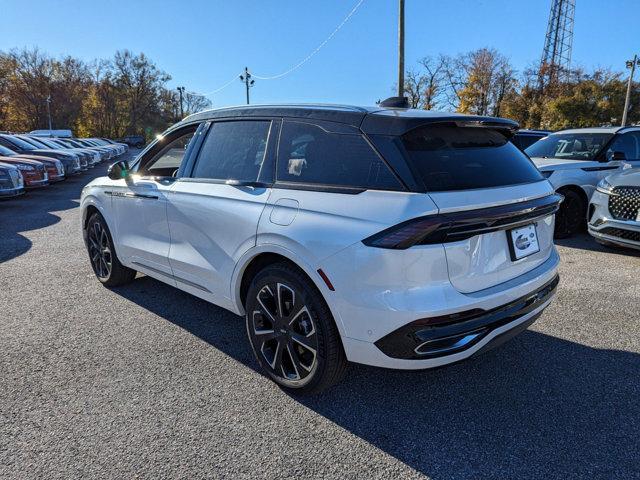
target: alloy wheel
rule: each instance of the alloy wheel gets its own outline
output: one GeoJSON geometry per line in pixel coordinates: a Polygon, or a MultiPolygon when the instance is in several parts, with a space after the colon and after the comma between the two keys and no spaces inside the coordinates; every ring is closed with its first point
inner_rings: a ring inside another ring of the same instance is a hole
{"type": "Polygon", "coordinates": [[[257,355],[261,356],[272,375],[294,384],[303,383],[314,371],[317,365],[318,338],[314,321],[307,306],[302,302],[302,295],[297,294],[291,286],[281,283],[268,283],[257,292],[254,310],[248,313],[248,328],[250,337],[257,355]]]}
{"type": "Polygon", "coordinates": [[[103,279],[109,278],[112,268],[112,253],[108,235],[106,230],[100,222],[96,221],[91,226],[88,233],[89,247],[89,253],[92,265],[97,276],[103,279]]]}

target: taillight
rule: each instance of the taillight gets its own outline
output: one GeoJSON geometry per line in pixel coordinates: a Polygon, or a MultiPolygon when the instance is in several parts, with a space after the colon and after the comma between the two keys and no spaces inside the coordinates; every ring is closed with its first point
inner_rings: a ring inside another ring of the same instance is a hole
{"type": "Polygon", "coordinates": [[[405,249],[415,245],[426,245],[465,240],[476,235],[514,228],[531,223],[538,219],[554,214],[558,209],[563,197],[557,193],[543,197],[527,201],[480,209],[447,213],[421,217],[409,220],[382,231],[367,238],[362,241],[366,246],[391,249],[405,249]]]}
{"type": "Polygon", "coordinates": [[[444,236],[443,226],[448,226],[448,221],[439,215],[434,215],[410,220],[384,230],[363,240],[364,244],[372,247],[392,249],[405,249],[417,244],[434,243],[443,243],[445,234],[444,236]]]}

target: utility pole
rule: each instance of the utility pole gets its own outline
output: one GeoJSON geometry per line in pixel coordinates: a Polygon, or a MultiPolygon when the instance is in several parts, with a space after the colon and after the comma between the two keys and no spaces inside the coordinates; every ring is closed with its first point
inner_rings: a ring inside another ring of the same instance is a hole
{"type": "Polygon", "coordinates": [[[51,132],[52,128],[52,123],[50,107],[51,100],[51,96],[49,94],[47,98],[46,99],[47,109],[48,121],[49,129],[51,132]]]}
{"type": "Polygon", "coordinates": [[[245,83],[246,89],[246,104],[248,105],[250,104],[249,89],[254,85],[255,81],[252,79],[247,67],[245,67],[245,71],[244,75],[240,75],[239,78],[241,81],[245,83]]]}
{"type": "Polygon", "coordinates": [[[404,0],[399,0],[399,13],[398,36],[398,97],[404,97],[404,73],[405,69],[404,64],[404,42],[405,34],[404,21],[405,17],[404,12],[404,0]]]}
{"type": "Polygon", "coordinates": [[[640,66],[640,60],[636,54],[632,60],[626,62],[626,67],[631,69],[626,92],[625,102],[621,126],[625,126],[627,122],[627,116],[630,106],[630,98],[633,79],[634,74],[636,65],[640,66]]]}
{"type": "Polygon", "coordinates": [[[180,110],[181,117],[179,118],[183,119],[184,117],[183,98],[183,94],[185,90],[185,86],[176,87],[179,92],[180,110]]]}

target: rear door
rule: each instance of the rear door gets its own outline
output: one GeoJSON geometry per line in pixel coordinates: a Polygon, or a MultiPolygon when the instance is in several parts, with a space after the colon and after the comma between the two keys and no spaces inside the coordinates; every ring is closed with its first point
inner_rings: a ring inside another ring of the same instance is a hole
{"type": "Polygon", "coordinates": [[[449,217],[455,229],[466,229],[476,224],[474,236],[458,241],[448,241],[444,244],[450,281],[456,289],[464,293],[479,291],[507,281],[535,268],[547,260],[553,251],[553,237],[554,217],[549,215],[529,221],[515,229],[494,229],[496,222],[500,222],[519,209],[516,205],[521,204],[525,210],[532,208],[536,200],[552,194],[553,188],[540,174],[534,165],[517,147],[507,140],[508,133],[495,129],[450,122],[418,128],[404,135],[402,143],[407,159],[418,176],[424,183],[426,190],[439,209],[439,215],[449,217]]]}
{"type": "Polygon", "coordinates": [[[274,154],[279,122],[268,119],[216,121],[209,125],[205,138],[193,163],[179,180],[172,186],[167,213],[171,242],[169,257],[177,285],[187,291],[222,306],[227,306],[230,301],[230,279],[239,257],[255,244],[257,225],[271,191],[274,154]]]}

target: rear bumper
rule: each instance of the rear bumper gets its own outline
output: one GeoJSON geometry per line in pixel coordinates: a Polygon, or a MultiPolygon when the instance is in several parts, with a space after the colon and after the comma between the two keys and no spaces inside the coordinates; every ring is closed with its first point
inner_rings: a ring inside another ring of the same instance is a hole
{"type": "Polygon", "coordinates": [[[553,280],[527,295],[505,305],[488,311],[479,309],[474,309],[437,317],[431,317],[415,321],[398,329],[375,342],[376,346],[386,355],[392,358],[414,360],[444,357],[470,348],[501,327],[510,324],[517,326],[520,320],[530,318],[530,314],[549,302],[555,293],[560,277],[556,276],[553,280]]]}
{"type": "Polygon", "coordinates": [[[500,341],[506,341],[509,331],[513,336],[534,321],[552,301],[557,283],[559,260],[557,252],[554,248],[548,259],[543,263],[529,272],[485,290],[468,294],[463,294],[455,290],[448,281],[430,286],[425,290],[407,289],[403,299],[404,303],[392,303],[394,297],[381,295],[378,303],[373,310],[371,296],[367,305],[362,303],[347,309],[344,303],[329,303],[334,315],[348,333],[342,335],[345,352],[349,361],[380,367],[398,369],[422,369],[433,368],[461,361],[479,353],[500,341]],[[417,290],[418,296],[414,299],[412,290],[417,290]],[[426,343],[422,349],[417,348],[426,343]]]}

